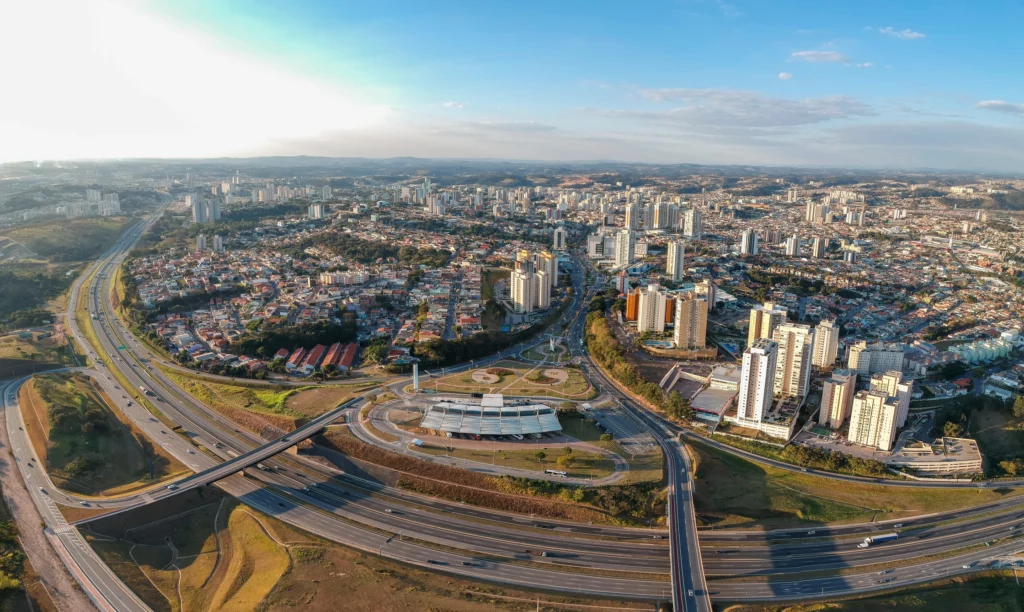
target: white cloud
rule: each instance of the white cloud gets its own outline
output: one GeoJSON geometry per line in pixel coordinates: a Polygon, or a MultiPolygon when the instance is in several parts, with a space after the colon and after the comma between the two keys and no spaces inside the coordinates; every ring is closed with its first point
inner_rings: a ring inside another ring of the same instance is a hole
{"type": "Polygon", "coordinates": [[[293,70],[276,68],[263,61],[246,57],[192,30],[145,12],[139,4],[101,0],[51,2],[0,2],[0,23],[20,24],[0,36],[0,57],[9,58],[4,67],[4,82],[22,84],[16,96],[7,91],[0,99],[0,161],[72,158],[211,156],[247,153],[262,144],[284,138],[314,138],[320,135],[381,125],[395,114],[388,107],[370,102],[356,89],[305,78],[293,70]]]}
{"type": "Polygon", "coordinates": [[[924,38],[927,36],[920,32],[913,31],[909,29],[897,30],[891,27],[877,28],[879,33],[896,38],[907,40],[911,40],[924,38]]]}
{"type": "Polygon", "coordinates": [[[444,103],[443,102],[442,107],[446,108],[461,109],[465,107],[465,103],[460,102],[456,101],[448,101],[444,103]]]}
{"type": "Polygon", "coordinates": [[[870,62],[864,62],[866,63],[861,63],[856,64],[854,65],[858,68],[870,68],[874,67],[874,64],[870,62]]]}
{"type": "Polygon", "coordinates": [[[988,100],[978,102],[975,107],[979,108],[999,112],[1022,116],[1024,116],[1024,104],[1018,103],[1013,103],[997,100],[988,100]]]}
{"type": "Polygon", "coordinates": [[[782,80],[789,80],[793,78],[793,74],[791,73],[785,72],[781,72],[778,74],[778,78],[782,80]]]}
{"type": "Polygon", "coordinates": [[[595,111],[599,114],[650,120],[687,126],[725,126],[764,129],[813,124],[835,120],[876,115],[875,111],[868,105],[855,98],[844,96],[833,96],[817,98],[793,99],[767,96],[758,92],[729,90],[672,88],[640,90],[641,97],[658,102],[682,102],[682,106],[662,111],[617,110],[609,111],[595,111]]]}
{"type": "Polygon", "coordinates": [[[833,51],[799,51],[791,54],[792,59],[800,60],[815,63],[846,63],[850,61],[844,54],[833,51]]]}

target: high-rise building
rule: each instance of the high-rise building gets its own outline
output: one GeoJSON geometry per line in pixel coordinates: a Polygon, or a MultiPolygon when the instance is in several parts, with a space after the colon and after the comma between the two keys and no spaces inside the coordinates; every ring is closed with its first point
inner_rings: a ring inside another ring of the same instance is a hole
{"type": "Polygon", "coordinates": [[[761,338],[743,352],[742,369],[737,408],[737,417],[741,420],[760,422],[770,410],[773,397],[773,384],[775,375],[778,344],[769,339],[761,338]]]}
{"type": "Polygon", "coordinates": [[[815,337],[812,361],[813,366],[820,368],[828,368],[833,366],[838,355],[839,335],[839,328],[836,321],[831,319],[823,319],[815,329],[815,337]]]}
{"type": "Polygon", "coordinates": [[[549,308],[551,304],[551,276],[544,270],[537,270],[534,275],[535,287],[534,293],[535,297],[535,307],[542,310],[549,308]]]}
{"type": "Polygon", "coordinates": [[[651,284],[639,294],[637,325],[637,331],[641,333],[649,331],[664,333],[665,325],[665,313],[667,305],[667,294],[658,284],[651,284]]]}
{"type": "Polygon", "coordinates": [[[812,242],[812,257],[817,258],[823,258],[829,245],[829,241],[827,237],[815,236],[812,242]]]}
{"type": "Polygon", "coordinates": [[[695,284],[695,290],[698,296],[703,296],[707,301],[709,311],[715,311],[717,300],[717,288],[713,282],[709,279],[706,279],[695,284]]]}
{"type": "Polygon", "coordinates": [[[686,292],[675,300],[674,341],[677,348],[686,349],[704,348],[706,344],[706,332],[708,312],[708,303],[706,299],[697,296],[695,292],[686,292]]]}
{"type": "Polygon", "coordinates": [[[625,208],[625,229],[630,230],[636,230],[639,226],[639,215],[641,212],[636,205],[628,204],[625,208]]]}
{"type": "Polygon", "coordinates": [[[873,375],[870,382],[870,390],[874,392],[884,392],[888,398],[894,401],[897,407],[896,420],[896,427],[904,427],[908,416],[913,386],[913,380],[905,380],[901,371],[895,370],[873,375]]]}
{"type": "Polygon", "coordinates": [[[321,195],[321,200],[328,200],[332,199],[332,191],[330,185],[326,185],[322,188],[321,195]]]}
{"type": "Polygon", "coordinates": [[[309,218],[314,219],[324,219],[325,206],[321,203],[315,203],[309,205],[308,210],[308,214],[309,218]]]}
{"type": "Polygon", "coordinates": [[[798,235],[794,234],[786,240],[785,249],[786,255],[790,257],[796,257],[800,255],[801,241],[798,235]]]}
{"type": "Polygon", "coordinates": [[[222,252],[224,249],[222,236],[218,235],[214,235],[213,240],[213,251],[218,252],[222,252]]]}
{"type": "Polygon", "coordinates": [[[527,313],[532,312],[537,301],[536,292],[537,284],[532,262],[526,261],[518,261],[515,268],[510,276],[510,296],[516,312],[521,313],[527,313]]]}
{"type": "Polygon", "coordinates": [[[558,280],[558,257],[550,252],[544,251],[536,255],[534,262],[538,270],[543,270],[547,275],[546,279],[549,281],[549,287],[553,287],[557,286],[558,280]]]}
{"type": "Polygon", "coordinates": [[[653,222],[651,226],[654,229],[665,229],[669,227],[669,204],[666,202],[659,202],[653,206],[653,222]]]}
{"type": "Polygon", "coordinates": [[[699,239],[702,235],[702,213],[700,209],[696,208],[690,208],[685,212],[684,227],[683,233],[687,238],[699,239]]]}
{"type": "Polygon", "coordinates": [[[755,256],[759,253],[758,244],[758,237],[756,232],[752,229],[743,230],[741,237],[740,252],[743,255],[755,256]]]}
{"type": "Polygon", "coordinates": [[[191,206],[192,219],[193,223],[205,223],[208,221],[207,214],[207,209],[204,201],[196,196],[188,195],[186,198],[186,202],[191,206]]]}
{"type": "Polygon", "coordinates": [[[794,397],[805,397],[809,389],[811,369],[811,356],[814,338],[814,330],[809,325],[794,323],[782,323],[774,331],[773,340],[778,344],[774,390],[775,395],[794,397]]]}
{"type": "Polygon", "coordinates": [[[636,321],[638,317],[640,290],[639,288],[626,294],[626,321],[636,321]]]}
{"type": "Polygon", "coordinates": [[[772,338],[776,327],[787,319],[787,311],[783,308],[779,308],[769,301],[760,306],[756,306],[751,310],[747,345],[751,347],[758,338],[772,338]]]}
{"type": "Polygon", "coordinates": [[[667,245],[666,275],[670,277],[672,281],[677,282],[681,281],[684,275],[685,263],[684,259],[685,243],[682,241],[670,241],[667,245]]]}
{"type": "Polygon", "coordinates": [[[831,377],[824,382],[818,420],[820,424],[837,429],[849,418],[852,408],[853,397],[856,389],[856,373],[843,369],[833,371],[831,377]]]}
{"type": "Polygon", "coordinates": [[[869,344],[865,341],[859,341],[850,346],[847,364],[847,368],[855,372],[862,377],[866,377],[872,374],[894,370],[903,371],[904,346],[897,343],[881,343],[869,344]]]}
{"type": "Polygon", "coordinates": [[[564,251],[567,247],[566,239],[567,233],[564,227],[559,226],[554,229],[552,249],[555,251],[564,251]]]}
{"type": "Polygon", "coordinates": [[[197,237],[197,251],[203,252],[207,250],[207,239],[205,235],[199,234],[197,237]]]}
{"type": "Polygon", "coordinates": [[[101,191],[96,189],[86,189],[86,201],[101,201],[101,191]]]}
{"type": "Polygon", "coordinates": [[[896,432],[896,419],[898,408],[894,401],[883,392],[871,391],[859,391],[854,397],[852,405],[848,438],[850,442],[876,448],[887,452],[892,450],[896,432]]]}
{"type": "Polygon", "coordinates": [[[618,237],[616,242],[615,263],[616,267],[627,267],[632,264],[634,260],[635,242],[632,230],[624,229],[618,233],[618,237]]]}

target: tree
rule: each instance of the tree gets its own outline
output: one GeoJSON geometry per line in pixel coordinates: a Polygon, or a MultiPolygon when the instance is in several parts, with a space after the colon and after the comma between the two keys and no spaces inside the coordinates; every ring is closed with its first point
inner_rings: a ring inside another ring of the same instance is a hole
{"type": "Polygon", "coordinates": [[[1015,400],[1012,409],[1013,415],[1017,418],[1024,418],[1024,396],[1018,396],[1015,400]]]}
{"type": "Polygon", "coordinates": [[[600,436],[600,441],[605,442],[610,442],[614,439],[613,438],[612,434],[608,433],[605,433],[600,436]]]}
{"type": "Polygon", "coordinates": [[[1011,476],[1016,476],[1018,473],[1018,464],[1014,461],[1002,461],[997,465],[1003,472],[1011,476]]]}
{"type": "Polygon", "coordinates": [[[563,455],[558,457],[556,461],[559,466],[564,468],[571,467],[575,462],[575,458],[571,455],[563,455]]]}
{"type": "Polygon", "coordinates": [[[567,401],[562,403],[559,408],[559,411],[563,413],[570,413],[576,411],[576,405],[572,402],[567,401]]]}
{"type": "Polygon", "coordinates": [[[533,455],[535,459],[539,462],[542,462],[547,457],[546,453],[542,450],[537,450],[533,455]]]}
{"type": "Polygon", "coordinates": [[[563,454],[568,456],[573,454],[573,449],[568,446],[564,448],[563,453],[563,454]]]}
{"type": "Polygon", "coordinates": [[[947,421],[943,427],[943,433],[944,437],[960,438],[964,432],[964,426],[953,421],[947,421]]]}

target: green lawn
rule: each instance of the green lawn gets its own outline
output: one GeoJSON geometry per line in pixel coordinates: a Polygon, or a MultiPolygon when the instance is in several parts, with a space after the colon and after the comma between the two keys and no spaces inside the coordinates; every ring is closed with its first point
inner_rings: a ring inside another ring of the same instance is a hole
{"type": "Polygon", "coordinates": [[[638,455],[631,455],[618,443],[613,440],[609,442],[601,441],[600,437],[603,432],[597,427],[593,420],[580,413],[559,414],[559,420],[566,434],[577,439],[614,452],[624,458],[629,463],[630,471],[624,482],[661,481],[663,474],[663,457],[661,451],[656,447],[651,452],[638,455]]]}
{"type": "MultiPolygon", "coordinates": [[[[462,459],[509,468],[542,472],[547,469],[566,471],[569,477],[582,478],[601,478],[614,473],[614,461],[595,453],[591,453],[575,450],[572,454],[574,461],[572,465],[563,467],[557,463],[557,458],[564,454],[564,446],[539,447],[532,445],[530,449],[516,450],[499,450],[455,448],[447,453],[443,447],[425,445],[414,450],[437,456],[450,456],[462,459]],[[547,455],[542,459],[537,459],[535,455],[539,450],[547,455]]],[[[486,446],[487,442],[480,442],[486,446]]]]}
{"type": "Polygon", "coordinates": [[[971,436],[978,441],[979,447],[990,465],[995,465],[1004,460],[1024,456],[1024,429],[1018,428],[1018,422],[1008,410],[986,409],[972,411],[970,418],[970,430],[971,436]]]}
{"type": "Polygon", "coordinates": [[[439,392],[470,393],[474,392],[487,393],[500,393],[517,396],[545,396],[576,400],[586,400],[596,396],[596,391],[579,369],[573,368],[557,368],[567,376],[564,382],[545,383],[532,382],[526,377],[539,375],[547,368],[510,360],[503,360],[482,370],[509,370],[499,374],[499,381],[484,383],[475,381],[473,377],[474,370],[454,374],[437,379],[421,380],[421,387],[425,389],[435,389],[439,392]]]}
{"type": "Polygon", "coordinates": [[[689,448],[697,460],[694,501],[698,514],[706,523],[743,527],[778,527],[891,519],[979,505],[1021,493],[1019,489],[980,489],[969,492],[936,488],[898,488],[843,482],[765,466],[698,444],[689,444],[689,448]]]}

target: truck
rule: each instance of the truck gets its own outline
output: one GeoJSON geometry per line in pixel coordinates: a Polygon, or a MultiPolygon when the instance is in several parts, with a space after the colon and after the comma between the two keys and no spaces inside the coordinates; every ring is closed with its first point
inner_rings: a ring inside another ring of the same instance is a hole
{"type": "Polygon", "coordinates": [[[858,548],[867,548],[874,544],[877,544],[888,541],[898,539],[898,533],[892,533],[876,535],[864,538],[862,543],[858,544],[858,548]]]}
{"type": "Polygon", "coordinates": [[[152,393],[144,386],[140,385],[140,390],[143,394],[147,396],[152,395],[152,393]]]}

